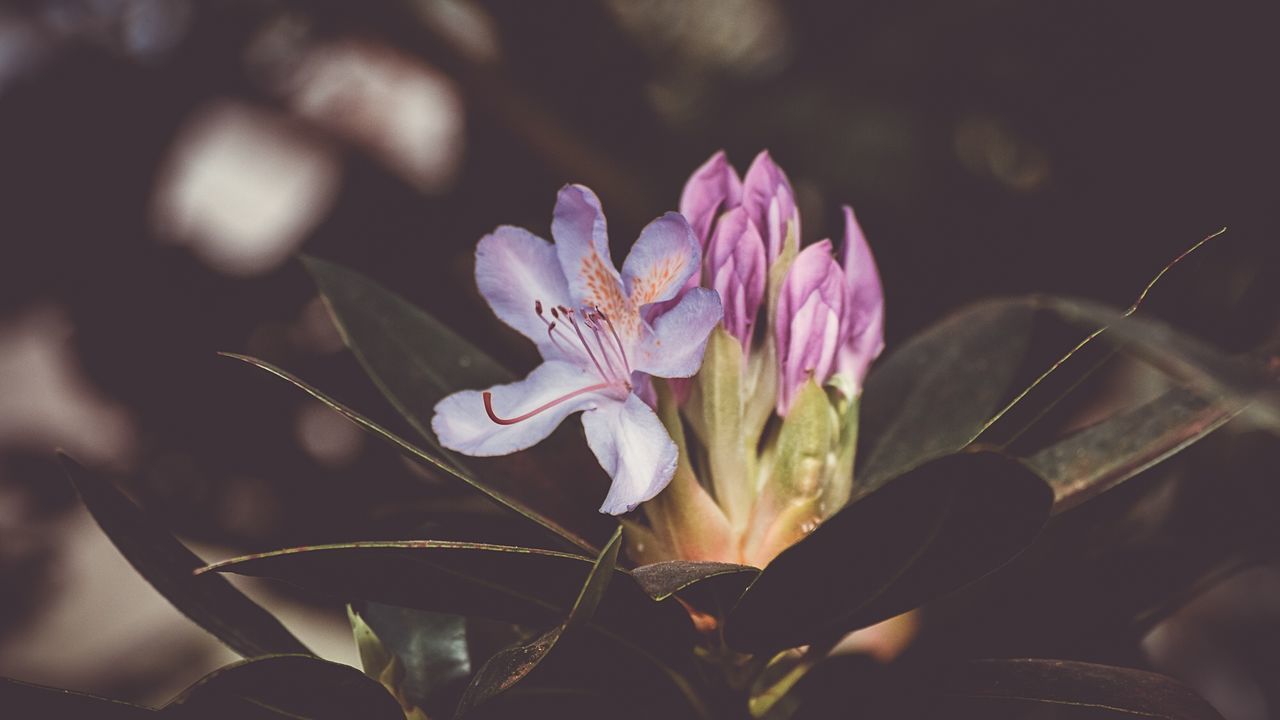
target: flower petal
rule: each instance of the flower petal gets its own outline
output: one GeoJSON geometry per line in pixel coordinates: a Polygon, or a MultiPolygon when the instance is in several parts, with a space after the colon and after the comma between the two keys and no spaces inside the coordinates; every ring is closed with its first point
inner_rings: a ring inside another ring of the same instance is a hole
{"type": "Polygon", "coordinates": [[[736,172],[729,163],[723,150],[717,152],[692,174],[684,187],[679,204],[680,213],[688,220],[701,245],[705,247],[710,235],[713,222],[718,214],[740,204],[742,197],[742,183],[736,172]]]}
{"type": "Polygon", "coordinates": [[[838,372],[849,380],[855,388],[860,388],[869,366],[884,349],[884,302],[882,286],[877,266],[865,236],[851,208],[844,205],[845,231],[842,264],[846,280],[846,306],[844,316],[844,341],[839,352],[838,372]]]}
{"type": "Polygon", "coordinates": [[[653,410],[634,394],[629,394],[623,403],[611,402],[584,414],[582,420],[588,444],[602,466],[612,479],[612,484],[600,509],[602,513],[617,515],[632,511],[638,504],[656,496],[670,481],[676,469],[678,449],[653,410]]]}
{"type": "Polygon", "coordinates": [[[624,294],[621,279],[610,256],[605,218],[598,197],[589,189],[580,185],[566,185],[558,194],[552,225],[552,232],[558,257],[573,300],[571,308],[598,307],[612,318],[622,318],[628,314],[627,298],[624,294]]]}
{"type": "Polygon", "coordinates": [[[632,306],[638,310],[648,304],[672,299],[699,270],[701,259],[701,248],[687,220],[679,213],[669,212],[650,223],[644,228],[623,264],[622,275],[632,306]]]}
{"type": "Polygon", "coordinates": [[[727,330],[742,343],[744,350],[749,347],[758,312],[764,293],[767,271],[764,243],[754,223],[743,208],[735,208],[721,215],[707,249],[707,278],[711,287],[720,293],[724,307],[724,323],[727,330]]]}
{"type": "Polygon", "coordinates": [[[792,187],[785,173],[772,159],[767,149],[758,154],[744,177],[742,205],[765,239],[769,262],[775,260],[781,252],[789,230],[793,224],[797,243],[800,235],[799,216],[792,187]]]}
{"type": "Polygon", "coordinates": [[[552,244],[521,228],[503,225],[481,239],[477,247],[475,275],[478,288],[500,320],[535,342],[545,359],[561,358],[563,353],[550,339],[546,322],[535,312],[535,303],[539,301],[546,310],[571,302],[568,286],[552,244]]]}
{"type": "Polygon", "coordinates": [[[571,413],[615,401],[598,392],[580,392],[598,383],[598,379],[576,364],[560,361],[548,361],[537,367],[523,380],[491,388],[491,408],[500,419],[514,419],[541,408],[545,409],[515,423],[503,425],[491,418],[486,408],[482,391],[466,390],[447,396],[435,406],[432,428],[445,448],[473,456],[504,455],[528,448],[544,439],[571,413]]]}
{"type": "Polygon", "coordinates": [[[633,367],[642,372],[659,377],[673,378],[690,377],[699,370],[709,334],[722,319],[723,311],[719,294],[710,288],[696,287],[687,291],[674,308],[657,318],[652,331],[645,336],[637,346],[633,367]]]}
{"type": "Polygon", "coordinates": [[[797,256],[786,276],[779,294],[776,318],[775,338],[779,361],[778,414],[784,417],[789,410],[793,394],[812,376],[821,386],[829,379],[843,336],[841,332],[846,294],[843,272],[832,256],[830,241],[825,240],[805,248],[797,256]]]}

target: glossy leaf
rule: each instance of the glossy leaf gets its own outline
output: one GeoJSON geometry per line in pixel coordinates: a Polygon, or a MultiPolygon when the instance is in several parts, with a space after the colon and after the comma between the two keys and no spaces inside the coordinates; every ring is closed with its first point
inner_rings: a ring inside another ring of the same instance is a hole
{"type": "Polygon", "coordinates": [[[206,676],[169,703],[160,713],[161,718],[187,719],[232,718],[239,720],[348,720],[355,717],[364,720],[404,720],[404,714],[396,700],[379,684],[352,667],[307,656],[280,655],[245,661],[222,668],[206,676]]]}
{"type": "Polygon", "coordinates": [[[429,717],[446,712],[454,705],[472,670],[467,633],[467,619],[457,615],[434,613],[378,603],[363,603],[359,609],[348,608],[363,668],[366,674],[382,683],[408,711],[416,709],[429,717]]]}
{"type": "MultiPolygon", "coordinates": [[[[535,626],[551,626],[561,621],[569,611],[592,566],[591,559],[567,553],[492,545],[427,540],[354,543],[289,549],[237,558],[212,565],[202,570],[275,578],[347,601],[365,600],[418,609],[482,617],[535,626]]],[[[611,590],[592,623],[643,643],[686,648],[691,639],[688,616],[676,602],[655,602],[628,573],[615,569],[611,590]]]]}
{"type": "Polygon", "coordinates": [[[251,357],[229,353],[223,353],[228,357],[242,361],[266,371],[291,383],[309,394],[360,427],[378,436],[414,458],[451,475],[478,490],[496,503],[521,515],[574,545],[594,553],[595,549],[592,544],[548,517],[517,500],[472,477],[469,473],[423,450],[363,415],[346,406],[288,372],[266,362],[251,357]]]}
{"type": "Polygon", "coordinates": [[[1026,305],[991,300],[964,308],[913,337],[875,364],[867,378],[861,401],[859,465],[856,470],[854,495],[869,492],[910,469],[928,461],[964,449],[1006,402],[1030,347],[1034,310],[1026,305]]]}
{"type": "Polygon", "coordinates": [[[287,630],[277,619],[222,578],[214,575],[193,575],[205,563],[135,505],[108,481],[89,471],[68,456],[59,454],[59,460],[95,520],[130,564],[159,592],[190,619],[245,657],[289,653],[309,654],[307,647],[287,630]]]}
{"type": "Polygon", "coordinates": [[[1055,489],[1055,513],[1071,509],[1169,457],[1218,428],[1243,410],[1243,404],[1205,400],[1199,393],[1183,388],[1174,388],[1138,407],[1120,412],[1030,455],[1025,461],[1055,489]]]}
{"type": "Polygon", "coordinates": [[[302,256],[302,263],[315,282],[345,343],[386,398],[433,447],[444,453],[430,428],[434,405],[446,395],[462,389],[487,387],[515,379],[510,371],[432,316],[370,279],[350,269],[317,258],[302,256]]]}
{"type": "Polygon", "coordinates": [[[1010,560],[1034,538],[1049,515],[1053,491],[1021,463],[992,452],[971,452],[948,456],[922,465],[847,506],[804,539],[778,556],[750,587],[729,616],[725,636],[732,646],[743,651],[760,652],[816,642],[884,620],[975,580],[1010,560]]]}
{"type": "Polygon", "coordinates": [[[153,709],[63,689],[27,683],[8,678],[0,678],[0,713],[6,717],[41,718],[83,718],[87,720],[152,720],[157,716],[153,709]]]}
{"type": "Polygon", "coordinates": [[[1058,660],[1026,659],[970,661],[945,674],[936,690],[941,700],[934,714],[939,717],[1022,718],[1034,713],[1069,711],[1071,718],[1151,718],[1165,720],[1222,720],[1221,715],[1188,687],[1170,677],[1134,669],[1058,660]]]}
{"type": "Polygon", "coordinates": [[[555,647],[562,637],[582,628],[596,612],[614,576],[622,537],[620,526],[593,564],[566,620],[529,642],[520,643],[502,650],[489,659],[478,671],[461,698],[455,717],[461,717],[496,695],[509,689],[532,672],[555,647]]]}
{"type": "Polygon", "coordinates": [[[1227,397],[1239,402],[1253,404],[1252,416],[1274,430],[1280,431],[1280,385],[1275,372],[1247,359],[1229,356],[1203,342],[1156,319],[1128,315],[1092,301],[1058,297],[1037,298],[1039,305],[1050,309],[1068,321],[1083,327],[1107,327],[1107,334],[1127,351],[1173,377],[1190,381],[1211,395],[1227,397]]]}

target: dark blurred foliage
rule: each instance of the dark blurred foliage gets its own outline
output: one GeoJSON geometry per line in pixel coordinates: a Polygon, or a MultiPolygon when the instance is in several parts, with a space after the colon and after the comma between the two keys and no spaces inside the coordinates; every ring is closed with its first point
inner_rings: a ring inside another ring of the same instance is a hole
{"type": "MultiPolygon", "coordinates": [[[[617,252],[651,218],[675,206],[684,177],[713,151],[724,147],[740,169],[767,147],[791,175],[801,197],[806,241],[838,233],[839,204],[853,203],[877,254],[887,294],[889,348],[944,313],[978,297],[1039,291],[1080,295],[1126,307],[1154,272],[1188,245],[1225,225],[1230,230],[1181,267],[1148,309],[1233,351],[1251,348],[1276,329],[1277,213],[1280,110],[1271,95],[1280,56],[1267,4],[1135,2],[853,2],[611,3],[433,0],[370,3],[225,0],[205,3],[26,1],[0,8],[0,320],[50,305],[66,315],[74,360],[103,401],[124,409],[133,428],[129,451],[97,457],[133,482],[128,491],[187,538],[244,550],[396,533],[439,507],[473,504],[463,489],[426,478],[381,444],[354,439],[293,388],[214,354],[245,350],[277,363],[395,426],[393,414],[325,327],[310,282],[294,261],[227,268],[163,222],[165,183],[174,183],[175,144],[214,103],[230,102],[338,165],[335,191],[293,196],[315,220],[301,223],[300,250],[357,268],[426,308],[517,369],[529,368],[533,351],[494,319],[474,290],[469,264],[475,241],[498,224],[521,225],[546,235],[555,190],[566,181],[584,182],[602,195],[617,252]],[[327,116],[306,110],[307,62],[336,46],[437,78],[455,97],[459,130],[437,170],[425,174],[394,162],[396,123],[366,98],[327,116]],[[326,455],[327,443],[352,449],[326,455]]],[[[73,503],[44,449],[57,439],[0,435],[0,483],[28,499],[20,522],[35,523],[73,503]]],[[[0,554],[0,588],[38,588],[42,556],[37,551],[0,554]]],[[[31,593],[0,591],[6,625],[20,626],[35,604],[31,593]]],[[[1195,530],[1211,536],[1232,518],[1216,517],[1195,530]]],[[[3,428],[20,426],[20,410],[6,406],[3,428]]],[[[1274,685],[1276,658],[1261,658],[1274,685]]],[[[1259,618],[1274,637],[1277,617],[1259,618]]]]}

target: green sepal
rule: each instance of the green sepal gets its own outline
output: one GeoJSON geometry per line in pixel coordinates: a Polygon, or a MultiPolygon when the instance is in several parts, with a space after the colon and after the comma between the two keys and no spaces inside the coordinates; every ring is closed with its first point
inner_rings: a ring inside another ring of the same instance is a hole
{"type": "Polygon", "coordinates": [[[670,559],[729,561],[737,558],[729,521],[722,509],[701,485],[690,463],[685,431],[678,404],[670,387],[665,381],[655,380],[654,384],[657,397],[657,415],[679,448],[676,472],[665,490],[643,506],[651,525],[650,539],[639,536],[641,546],[656,546],[657,552],[645,552],[629,544],[628,550],[634,560],[642,564],[670,559]]]}
{"type": "Polygon", "coordinates": [[[701,369],[696,377],[688,408],[691,424],[706,449],[712,488],[733,529],[739,532],[746,526],[754,499],[754,480],[752,456],[744,442],[743,422],[744,418],[743,374],[744,360],[740,342],[719,325],[709,337],[701,369]]]}
{"type": "Polygon", "coordinates": [[[836,463],[836,442],[841,429],[840,420],[825,390],[811,379],[800,388],[786,417],[783,421],[772,449],[772,462],[754,512],[751,536],[747,538],[745,556],[749,563],[762,564],[805,535],[822,517],[820,508],[825,489],[836,463]]]}

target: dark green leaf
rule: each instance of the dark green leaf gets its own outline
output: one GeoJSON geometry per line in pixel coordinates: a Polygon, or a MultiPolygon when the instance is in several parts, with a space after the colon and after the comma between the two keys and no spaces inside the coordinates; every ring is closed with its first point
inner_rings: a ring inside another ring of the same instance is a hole
{"type": "MultiPolygon", "coordinates": [[[[570,610],[593,564],[590,558],[545,550],[444,541],[384,541],[297,548],[237,558],[209,566],[206,570],[275,578],[347,601],[365,600],[425,610],[490,618],[546,628],[561,621],[570,610]]],[[[688,615],[675,601],[655,602],[626,571],[615,570],[611,590],[592,621],[643,643],[687,648],[692,637],[688,615]]]]}
{"type": "Polygon", "coordinates": [[[445,396],[461,389],[487,387],[515,379],[508,370],[432,316],[368,278],[354,271],[320,259],[303,256],[301,260],[315,282],[346,344],[387,399],[438,451],[445,452],[430,429],[434,405],[445,396]]]}
{"type": "Polygon", "coordinates": [[[430,717],[445,713],[453,707],[472,670],[467,631],[467,618],[457,615],[430,612],[377,603],[363,603],[358,611],[352,607],[350,614],[363,668],[369,676],[382,682],[406,709],[419,708],[430,717]]]}
{"type": "Polygon", "coordinates": [[[1002,301],[990,301],[963,308],[912,338],[876,364],[867,378],[861,402],[859,464],[855,477],[855,494],[868,492],[923,462],[964,449],[1009,399],[1010,389],[1027,355],[1035,311],[1030,306],[1002,301]]]}
{"type": "Polygon", "coordinates": [[[396,700],[381,685],[349,666],[300,655],[277,655],[229,665],[206,676],[169,703],[159,714],[163,717],[178,720],[196,719],[279,720],[404,720],[404,714],[396,700]]]}
{"type": "Polygon", "coordinates": [[[595,561],[566,619],[555,627],[531,641],[506,648],[491,657],[478,671],[459,702],[455,717],[461,717],[496,695],[509,689],[529,674],[553,649],[562,637],[584,626],[594,614],[615,574],[616,564],[622,538],[622,530],[620,526],[595,561]]]}
{"type": "Polygon", "coordinates": [[[1243,410],[1242,404],[1206,400],[1199,393],[1183,388],[1174,388],[1136,408],[1123,411],[1034,453],[1026,458],[1028,465],[1051,485],[1055,492],[1055,513],[1070,509],[1167,458],[1216,429],[1243,410]]]}
{"type": "Polygon", "coordinates": [[[636,568],[632,571],[635,578],[649,595],[657,600],[663,600],[672,595],[678,594],[693,606],[705,612],[722,615],[735,604],[745,590],[759,574],[760,570],[754,567],[729,563],[674,560],[650,564],[636,568]]]}
{"type": "Polygon", "coordinates": [[[156,712],[147,708],[63,689],[26,683],[8,678],[0,678],[0,715],[9,718],[32,718],[102,720],[147,720],[156,718],[156,712]]]}
{"type": "Polygon", "coordinates": [[[1274,373],[1248,359],[1229,356],[1199,340],[1175,329],[1166,323],[1155,319],[1128,315],[1092,301],[1057,297],[1041,297],[1035,301],[1081,327],[1107,327],[1107,335],[1129,352],[1173,377],[1189,381],[1200,388],[1214,399],[1221,397],[1253,405],[1252,415],[1274,430],[1280,430],[1280,386],[1274,373]]]}
{"type": "Polygon", "coordinates": [[[1035,537],[1050,513],[1053,491],[1021,463],[992,452],[968,452],[942,458],[922,465],[856,501],[818,527],[814,532],[779,555],[760,575],[729,616],[725,638],[737,649],[755,652],[812,643],[884,620],[975,580],[1011,559],[1035,537]]]}
{"type": "Polygon", "coordinates": [[[1021,718],[1032,713],[1058,711],[1071,718],[1157,718],[1163,720],[1222,720],[1221,715],[1210,705],[1182,683],[1165,676],[1133,669],[1058,660],[1025,659],[971,661],[945,674],[938,689],[941,701],[932,716],[945,717],[1021,718]]]}
{"type": "Polygon", "coordinates": [[[1033,546],[1003,569],[929,607],[928,619],[914,647],[922,653],[975,653],[988,656],[1041,656],[1102,657],[1131,652],[1152,625],[1204,590],[1252,563],[1274,562],[1274,548],[1280,547],[1280,527],[1274,520],[1280,512],[1280,444],[1266,432],[1238,433],[1221,432],[1181,454],[1177,460],[1156,466],[1099,497],[1054,517],[1033,546]]]}
{"type": "Polygon", "coordinates": [[[231,353],[222,353],[226,356],[255,366],[287,381],[311,395],[355,424],[387,441],[409,455],[459,479],[475,488],[495,502],[523,516],[571,543],[593,553],[597,550],[592,544],[553,520],[511,497],[501,493],[452,464],[434,456],[310,385],[288,372],[258,359],[231,353]]]}
{"type": "Polygon", "coordinates": [[[120,552],[143,577],[181,612],[243,656],[249,657],[272,654],[295,653],[310,654],[309,650],[269,613],[220,577],[193,573],[205,563],[138,508],[109,482],[88,471],[68,456],[59,454],[59,460],[92,515],[120,552]]]}

